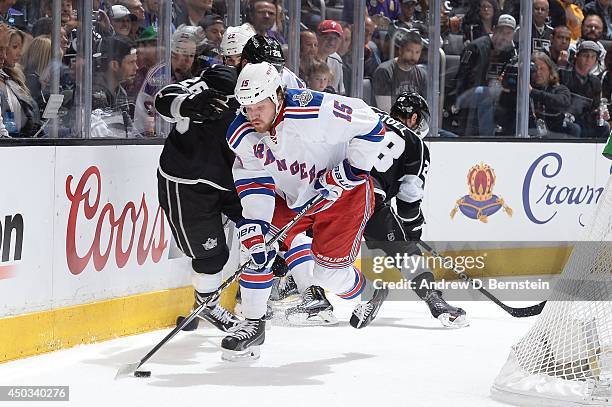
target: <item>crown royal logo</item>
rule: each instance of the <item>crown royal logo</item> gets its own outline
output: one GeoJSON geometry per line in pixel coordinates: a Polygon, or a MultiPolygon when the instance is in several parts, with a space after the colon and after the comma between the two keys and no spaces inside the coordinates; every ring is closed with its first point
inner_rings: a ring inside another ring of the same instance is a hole
{"type": "Polygon", "coordinates": [[[488,217],[494,214],[503,208],[509,217],[514,213],[501,197],[493,194],[493,190],[496,180],[495,172],[488,164],[480,163],[469,170],[467,176],[467,181],[469,188],[469,195],[464,196],[455,202],[457,203],[450,214],[452,220],[459,210],[470,219],[479,220],[484,223],[488,223],[488,217]]]}

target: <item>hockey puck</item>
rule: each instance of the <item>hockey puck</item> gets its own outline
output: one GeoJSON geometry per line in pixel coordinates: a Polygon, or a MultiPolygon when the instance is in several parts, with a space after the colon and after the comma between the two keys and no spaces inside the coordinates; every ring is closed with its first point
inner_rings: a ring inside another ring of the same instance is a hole
{"type": "Polygon", "coordinates": [[[135,377],[142,377],[146,378],[151,376],[151,371],[135,371],[134,374],[135,377]]]}

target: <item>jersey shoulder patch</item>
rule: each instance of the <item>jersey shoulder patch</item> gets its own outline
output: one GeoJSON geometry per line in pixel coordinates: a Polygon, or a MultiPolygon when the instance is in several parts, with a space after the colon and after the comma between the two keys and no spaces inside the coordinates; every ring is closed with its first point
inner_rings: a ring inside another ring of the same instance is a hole
{"type": "Polygon", "coordinates": [[[232,150],[236,150],[246,135],[255,132],[255,129],[243,114],[239,113],[232,123],[230,125],[226,134],[226,138],[229,145],[232,150]]]}
{"type": "Polygon", "coordinates": [[[320,107],[323,101],[324,94],[308,89],[288,89],[287,94],[285,98],[285,103],[287,107],[320,107]]]}
{"type": "Polygon", "coordinates": [[[284,119],[318,119],[324,95],[318,92],[307,89],[288,89],[285,99],[284,119]]]}

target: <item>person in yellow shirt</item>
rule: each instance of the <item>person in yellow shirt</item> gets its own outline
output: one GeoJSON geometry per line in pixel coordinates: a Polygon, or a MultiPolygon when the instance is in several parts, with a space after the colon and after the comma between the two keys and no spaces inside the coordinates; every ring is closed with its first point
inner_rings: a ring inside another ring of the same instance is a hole
{"type": "Polygon", "coordinates": [[[571,33],[571,38],[572,42],[576,41],[581,35],[581,25],[584,18],[583,12],[579,5],[574,4],[574,0],[558,0],[564,9],[566,14],[566,26],[570,29],[571,33]]]}

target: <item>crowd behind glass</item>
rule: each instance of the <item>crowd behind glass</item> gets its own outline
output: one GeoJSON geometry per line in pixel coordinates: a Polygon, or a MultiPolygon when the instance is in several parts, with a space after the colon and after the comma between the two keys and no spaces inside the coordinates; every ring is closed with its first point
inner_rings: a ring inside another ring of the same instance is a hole
{"type": "MultiPolygon", "coordinates": [[[[78,10],[83,1],[61,0],[61,25],[53,21],[53,0],[0,0],[0,93],[1,113],[0,137],[108,137],[135,138],[164,137],[152,102],[156,93],[163,85],[196,76],[213,64],[232,63],[231,57],[221,55],[221,43],[228,26],[228,4],[217,0],[176,0],[172,2],[170,53],[166,52],[160,37],[160,8],[165,6],[162,0],[92,0],[93,12],[78,10]],[[82,98],[77,97],[83,85],[76,71],[90,60],[82,56],[78,43],[84,18],[91,18],[91,87],[90,132],[83,132],[76,122],[82,98]],[[43,116],[52,93],[63,97],[57,118],[48,127],[43,116]],[[54,34],[60,50],[53,53],[54,34]]],[[[608,0],[534,0],[526,3],[531,7],[532,28],[530,46],[529,136],[543,138],[607,138],[610,132],[608,104],[612,99],[612,80],[607,73],[612,62],[612,6],[608,0]]],[[[517,86],[519,73],[520,0],[451,0],[441,2],[440,17],[441,51],[440,90],[439,123],[439,137],[514,137],[516,133],[517,86]]],[[[363,81],[363,98],[372,105],[388,111],[398,94],[411,90],[427,96],[432,70],[427,67],[431,26],[428,0],[366,0],[363,81]]],[[[346,0],[301,0],[299,69],[295,73],[313,90],[347,94],[351,93],[354,14],[355,2],[346,0]]],[[[240,20],[256,33],[275,38],[288,54],[289,23],[286,0],[240,0],[240,20]]]]}

